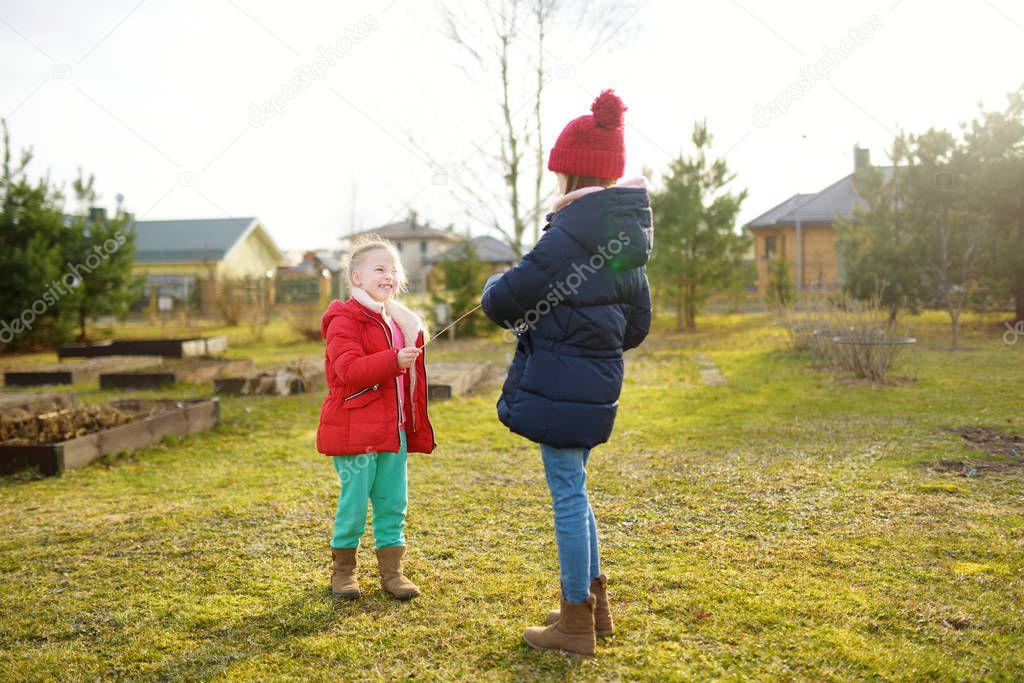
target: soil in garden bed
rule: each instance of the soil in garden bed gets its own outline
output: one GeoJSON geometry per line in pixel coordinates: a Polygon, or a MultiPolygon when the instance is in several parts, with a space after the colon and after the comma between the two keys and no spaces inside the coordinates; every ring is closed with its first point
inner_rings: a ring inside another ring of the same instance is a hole
{"type": "Polygon", "coordinates": [[[161,411],[161,404],[157,402],[126,401],[115,404],[100,404],[66,408],[37,414],[22,410],[5,411],[0,418],[0,445],[11,446],[38,445],[61,442],[131,422],[161,411]]]}
{"type": "Polygon", "coordinates": [[[946,472],[968,477],[974,476],[980,472],[1007,472],[1020,471],[1024,462],[1016,461],[987,461],[983,460],[973,461],[950,460],[942,459],[927,468],[935,472],[946,472]]]}
{"type": "Polygon", "coordinates": [[[950,426],[943,428],[948,432],[960,435],[972,449],[978,450],[990,454],[1018,457],[1024,462],[1024,435],[1011,434],[992,427],[982,426],[966,426],[954,427],[950,426]]]}
{"type": "Polygon", "coordinates": [[[49,412],[75,406],[76,401],[74,393],[34,393],[12,392],[0,392],[0,415],[6,414],[12,411],[31,412],[32,414],[49,412]]]}
{"type": "Polygon", "coordinates": [[[941,460],[929,467],[934,471],[955,473],[964,476],[972,476],[981,471],[1003,472],[1024,469],[1024,436],[1007,433],[993,427],[981,426],[946,426],[944,430],[962,437],[969,448],[993,455],[1008,456],[1011,460],[999,461],[975,460],[941,460]]]}

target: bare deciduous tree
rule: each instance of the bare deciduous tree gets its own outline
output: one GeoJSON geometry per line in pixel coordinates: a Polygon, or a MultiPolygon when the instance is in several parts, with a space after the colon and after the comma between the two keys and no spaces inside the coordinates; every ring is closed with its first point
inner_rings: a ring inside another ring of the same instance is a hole
{"type": "MultiPolygon", "coordinates": [[[[471,3],[443,2],[439,4],[445,35],[469,59],[457,66],[476,83],[498,84],[493,93],[497,121],[493,132],[470,156],[445,175],[452,194],[474,221],[501,235],[521,255],[529,243],[538,240],[543,217],[557,191],[551,182],[545,191],[544,90],[551,82],[554,70],[562,69],[562,76],[573,76],[576,66],[566,62],[550,48],[554,42],[582,50],[581,64],[598,50],[607,48],[614,38],[624,39],[630,32],[624,30],[639,7],[607,1],[578,5],[552,0],[485,0],[471,3]],[[467,166],[477,156],[485,173],[470,172],[467,166]],[[500,178],[500,182],[488,183],[488,176],[500,178]]],[[[432,151],[413,141],[418,151],[439,168],[446,168],[432,151]]]]}

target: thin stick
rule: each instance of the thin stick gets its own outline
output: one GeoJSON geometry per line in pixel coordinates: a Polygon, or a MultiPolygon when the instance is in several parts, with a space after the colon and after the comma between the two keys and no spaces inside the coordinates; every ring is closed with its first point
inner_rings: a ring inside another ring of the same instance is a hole
{"type": "Polygon", "coordinates": [[[442,335],[462,320],[477,310],[481,308],[482,304],[479,304],[463,314],[442,330],[436,334],[431,336],[429,339],[424,342],[424,347],[442,335]]]}

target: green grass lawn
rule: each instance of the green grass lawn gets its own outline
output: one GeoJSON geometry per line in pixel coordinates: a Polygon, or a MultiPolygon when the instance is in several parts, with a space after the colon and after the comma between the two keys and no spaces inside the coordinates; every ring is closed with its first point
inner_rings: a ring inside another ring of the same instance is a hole
{"type": "MultiPolygon", "coordinates": [[[[550,508],[537,447],[507,431],[495,418],[496,383],[471,396],[430,407],[439,447],[433,455],[410,455],[409,574],[424,594],[410,603],[395,603],[379,590],[369,536],[360,552],[363,598],[353,603],[331,599],[327,543],[339,485],[330,463],[313,448],[320,396],[224,398],[221,427],[44,480],[15,476],[0,482],[0,680],[123,679],[468,680],[1020,680],[1024,666],[1024,456],[981,454],[944,426],[986,426],[1020,434],[1024,412],[1024,342],[1007,347],[1000,322],[967,319],[960,352],[948,352],[948,323],[931,312],[907,321],[921,342],[896,372],[904,380],[881,386],[834,376],[805,353],[787,351],[783,333],[764,316],[710,316],[693,335],[672,333],[673,320],[661,320],[648,343],[630,354],[615,436],[593,453],[589,475],[617,631],[588,661],[527,649],[520,634],[557,604],[557,567],[550,508]],[[728,379],[724,387],[703,386],[692,358],[697,352],[710,356],[728,379]],[[967,477],[937,466],[940,461],[997,462],[967,477]]],[[[254,356],[261,365],[319,352],[319,344],[299,341],[273,325],[260,343],[236,330],[231,354],[254,356]]],[[[495,338],[435,344],[427,358],[505,361],[510,348],[495,338]]],[[[141,395],[188,396],[206,393],[210,387],[179,387],[141,395]]],[[[81,388],[82,401],[107,400],[114,394],[81,388]]]]}

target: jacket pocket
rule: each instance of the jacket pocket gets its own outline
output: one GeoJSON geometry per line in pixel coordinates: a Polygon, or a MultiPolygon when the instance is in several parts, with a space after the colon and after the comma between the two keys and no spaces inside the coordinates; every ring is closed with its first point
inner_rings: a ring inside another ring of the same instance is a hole
{"type": "Polygon", "coordinates": [[[341,405],[342,409],[352,409],[366,406],[381,395],[379,383],[352,393],[344,397],[341,405]]]}

